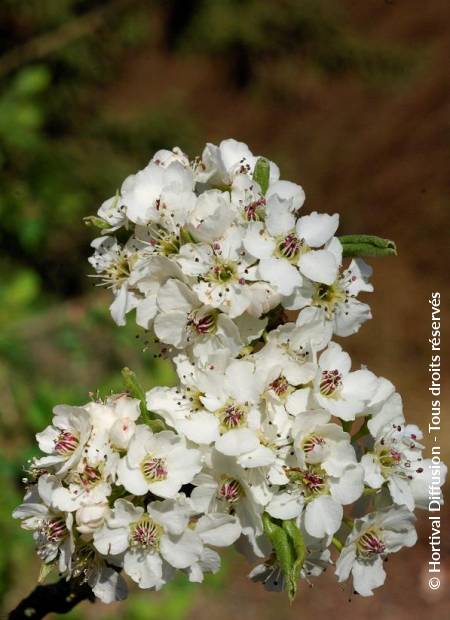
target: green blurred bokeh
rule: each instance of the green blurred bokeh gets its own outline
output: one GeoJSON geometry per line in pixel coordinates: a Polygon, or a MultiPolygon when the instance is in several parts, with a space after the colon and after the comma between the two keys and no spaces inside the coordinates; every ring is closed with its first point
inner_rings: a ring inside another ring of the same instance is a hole
{"type": "MultiPolygon", "coordinates": [[[[125,364],[135,370],[147,388],[174,380],[169,364],[156,359],[135,327],[115,328],[108,314],[108,293],[92,288],[86,259],[94,232],[81,222],[115,191],[125,176],[144,166],[157,148],[177,145],[195,156],[204,142],[235,136],[280,162],[285,175],[305,184],[311,209],[339,210],[345,215],[344,232],[367,232],[395,238],[407,256],[394,273],[383,267],[385,295],[400,280],[417,295],[429,295],[423,272],[434,267],[426,257],[431,244],[444,240],[448,216],[448,191],[445,187],[440,134],[429,121],[430,113],[441,128],[445,103],[445,32],[440,25],[447,13],[442,3],[429,3],[424,15],[418,1],[402,8],[386,1],[358,8],[353,2],[334,3],[316,0],[202,0],[159,1],[3,0],[0,9],[0,241],[3,252],[0,267],[0,482],[3,496],[0,505],[0,607],[6,608],[33,586],[39,567],[32,557],[31,537],[10,518],[11,509],[21,500],[22,464],[35,453],[33,435],[48,423],[55,403],[86,403],[90,390],[103,394],[121,389],[120,370],[125,364]],[[427,217],[412,208],[415,199],[427,201],[427,217]]],[[[101,618],[183,619],[227,588],[227,575],[237,560],[227,554],[224,570],[201,590],[181,579],[157,596],[135,592],[126,604],[101,611],[101,618]]],[[[399,351],[386,362],[374,340],[376,328],[352,347],[380,372],[392,373],[401,383],[405,374],[398,368],[411,353],[418,365],[427,352],[405,332],[415,319],[406,311],[406,324],[395,318],[397,329],[384,327],[381,336],[399,351]]],[[[72,619],[98,615],[87,605],[69,614],[72,619]]],[[[245,616],[277,617],[263,612],[256,601],[245,616]]],[[[420,378],[418,372],[400,386],[412,392],[420,378]]],[[[389,313],[385,297],[378,306],[380,320],[389,313]]],[[[424,395],[418,394],[409,401],[419,408],[424,405],[424,395]]]]}

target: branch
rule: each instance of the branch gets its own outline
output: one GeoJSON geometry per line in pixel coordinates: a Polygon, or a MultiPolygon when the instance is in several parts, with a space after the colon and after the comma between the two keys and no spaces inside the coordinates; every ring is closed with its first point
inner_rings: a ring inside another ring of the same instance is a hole
{"type": "Polygon", "coordinates": [[[67,580],[63,577],[59,582],[44,585],[40,585],[35,588],[28,597],[24,598],[8,615],[8,620],[40,620],[50,613],[56,613],[63,614],[68,612],[79,603],[85,600],[94,602],[95,598],[88,584],[79,580],[67,580]]]}
{"type": "Polygon", "coordinates": [[[42,58],[64,47],[74,41],[85,36],[90,35],[98,29],[109,15],[124,8],[136,0],[115,0],[110,3],[102,6],[62,24],[59,28],[36,37],[26,42],[21,46],[10,50],[0,57],[0,77],[5,75],[28,63],[42,58]]]}

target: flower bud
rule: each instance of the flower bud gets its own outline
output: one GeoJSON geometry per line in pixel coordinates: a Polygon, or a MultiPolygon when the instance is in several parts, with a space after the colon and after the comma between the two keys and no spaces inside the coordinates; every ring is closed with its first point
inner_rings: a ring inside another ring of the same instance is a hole
{"type": "Polygon", "coordinates": [[[83,506],[77,510],[76,515],[77,530],[83,534],[90,534],[101,526],[103,522],[110,514],[110,509],[107,501],[101,503],[83,506]]]}

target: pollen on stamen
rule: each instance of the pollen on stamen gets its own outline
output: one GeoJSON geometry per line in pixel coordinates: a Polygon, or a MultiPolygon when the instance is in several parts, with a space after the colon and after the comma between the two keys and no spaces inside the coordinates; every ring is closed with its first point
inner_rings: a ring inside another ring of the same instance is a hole
{"type": "Polygon", "coordinates": [[[336,392],[340,388],[342,384],[342,376],[337,369],[332,370],[326,370],[322,372],[320,384],[320,393],[324,396],[330,396],[336,392]]]}
{"type": "Polygon", "coordinates": [[[147,456],[142,462],[141,467],[142,472],[145,478],[149,483],[164,480],[167,478],[168,473],[166,460],[164,458],[151,456],[147,456]]]}
{"type": "Polygon", "coordinates": [[[224,500],[229,503],[234,503],[238,501],[243,495],[243,490],[241,485],[238,480],[234,479],[225,479],[219,488],[218,497],[224,500]]]}
{"type": "Polygon", "coordinates": [[[62,430],[59,435],[55,444],[54,448],[56,453],[64,456],[72,454],[77,448],[79,444],[79,438],[74,432],[66,430],[62,430]]]}
{"type": "Polygon", "coordinates": [[[130,540],[132,546],[139,547],[144,549],[153,548],[158,548],[160,539],[163,532],[161,526],[148,516],[143,516],[139,521],[132,525],[130,540]]]}

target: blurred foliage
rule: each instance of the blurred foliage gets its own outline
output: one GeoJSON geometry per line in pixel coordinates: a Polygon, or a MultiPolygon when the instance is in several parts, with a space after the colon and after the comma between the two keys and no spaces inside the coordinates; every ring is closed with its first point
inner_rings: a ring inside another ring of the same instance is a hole
{"type": "MultiPolygon", "coordinates": [[[[116,83],[136,54],[150,48],[175,57],[199,56],[214,63],[216,71],[226,76],[228,88],[246,89],[260,106],[275,75],[284,97],[289,97],[289,83],[296,79],[298,66],[306,65],[325,77],[351,72],[359,78],[373,80],[384,87],[409,74],[415,65],[415,55],[400,49],[388,49],[368,43],[344,26],[342,16],[332,3],[315,0],[213,0],[136,1],[116,0],[3,0],[0,9],[0,242],[4,255],[0,265],[0,429],[1,433],[0,482],[3,491],[0,506],[0,606],[8,592],[23,594],[36,579],[38,563],[29,561],[33,541],[9,516],[21,498],[22,463],[33,455],[33,434],[48,423],[53,405],[63,402],[86,403],[89,389],[99,389],[100,394],[123,389],[119,370],[126,365],[136,371],[146,388],[174,380],[168,364],[154,359],[151,350],[142,355],[146,335],[136,335],[134,328],[117,329],[109,318],[107,294],[89,294],[87,258],[92,231],[82,225],[82,217],[93,213],[102,201],[113,194],[124,177],[144,165],[154,150],[176,144],[194,155],[203,140],[195,121],[186,111],[182,96],[161,97],[143,113],[120,116],[109,113],[106,103],[115,97],[116,83]]],[[[196,587],[180,579],[159,595],[137,594],[128,601],[126,611],[106,612],[105,619],[124,616],[132,620],[164,618],[171,620],[183,619],[194,604],[196,587]]],[[[221,587],[224,573],[207,581],[212,589],[221,587]]],[[[77,609],[66,618],[84,618],[84,611],[77,609]]]]}
{"type": "Polygon", "coordinates": [[[324,0],[280,0],[274,3],[269,0],[190,0],[186,2],[174,2],[169,25],[168,42],[171,47],[202,53],[213,54],[222,60],[233,82],[239,87],[246,87],[260,78],[261,73],[268,64],[277,72],[276,62],[289,56],[294,61],[308,63],[325,74],[340,74],[352,71],[371,80],[390,81],[407,77],[414,64],[414,56],[404,50],[380,47],[369,43],[344,26],[342,16],[334,4],[324,0]],[[182,3],[184,7],[181,20],[176,10],[182,3]]]}

